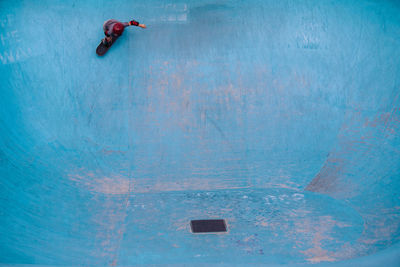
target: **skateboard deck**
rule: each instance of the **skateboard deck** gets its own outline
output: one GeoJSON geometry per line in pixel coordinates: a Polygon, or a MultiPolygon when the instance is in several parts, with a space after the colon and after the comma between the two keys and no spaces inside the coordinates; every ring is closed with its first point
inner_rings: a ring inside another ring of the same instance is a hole
{"type": "Polygon", "coordinates": [[[101,41],[96,50],[97,55],[102,56],[107,52],[112,45],[118,38],[119,37],[114,37],[112,36],[111,44],[108,46],[104,45],[103,42],[104,41],[101,41]]]}

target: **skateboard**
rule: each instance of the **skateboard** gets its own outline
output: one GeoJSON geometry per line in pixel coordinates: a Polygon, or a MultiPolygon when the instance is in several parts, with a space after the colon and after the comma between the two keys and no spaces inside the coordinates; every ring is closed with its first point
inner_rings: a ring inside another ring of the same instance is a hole
{"type": "Polygon", "coordinates": [[[112,38],[111,43],[107,46],[103,44],[103,40],[101,41],[96,50],[97,55],[102,56],[107,52],[112,45],[118,38],[119,37],[116,37],[112,36],[112,38]]]}

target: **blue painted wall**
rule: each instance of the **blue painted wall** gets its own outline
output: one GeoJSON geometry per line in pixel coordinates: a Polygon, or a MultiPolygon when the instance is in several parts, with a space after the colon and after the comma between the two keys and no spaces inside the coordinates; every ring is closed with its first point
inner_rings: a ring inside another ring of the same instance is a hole
{"type": "Polygon", "coordinates": [[[68,265],[203,264],[327,264],[378,265],[395,266],[399,264],[400,212],[400,75],[400,5],[395,1],[294,1],[229,1],[103,1],[18,0],[0,2],[0,262],[6,264],[68,265]],[[148,25],[146,30],[131,26],[102,59],[96,56],[95,49],[103,35],[102,23],[111,17],[124,21],[135,19],[148,25]],[[228,233],[216,235],[193,235],[190,231],[189,220],[224,217],[228,224],[228,233]]]}

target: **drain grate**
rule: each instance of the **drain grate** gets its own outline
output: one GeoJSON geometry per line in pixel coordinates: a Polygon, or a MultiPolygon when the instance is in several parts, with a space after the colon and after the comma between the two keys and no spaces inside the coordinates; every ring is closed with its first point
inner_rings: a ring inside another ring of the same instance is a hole
{"type": "Polygon", "coordinates": [[[226,232],[227,230],[225,220],[221,219],[213,219],[209,220],[191,220],[191,227],[192,233],[209,233],[222,232],[226,232]]]}

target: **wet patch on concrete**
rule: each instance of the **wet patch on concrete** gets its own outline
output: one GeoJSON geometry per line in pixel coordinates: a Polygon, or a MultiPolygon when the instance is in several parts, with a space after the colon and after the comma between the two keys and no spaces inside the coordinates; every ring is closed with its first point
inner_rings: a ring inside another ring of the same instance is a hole
{"type": "Polygon", "coordinates": [[[217,256],[227,262],[268,262],[275,258],[285,259],[285,263],[296,262],[307,262],[314,263],[335,261],[357,256],[361,251],[341,255],[338,251],[344,251],[346,247],[355,245],[363,230],[363,220],[356,212],[345,204],[329,197],[307,192],[296,191],[285,189],[267,189],[263,190],[239,189],[235,190],[179,192],[148,194],[133,194],[130,199],[129,215],[126,220],[126,232],[121,246],[122,254],[120,261],[121,265],[138,261],[149,264],[157,262],[156,258],[161,255],[166,263],[176,263],[176,257],[171,257],[169,253],[182,255],[181,261],[206,262],[217,256]],[[222,235],[206,235],[192,236],[189,221],[199,218],[212,219],[226,218],[229,223],[229,233],[222,235]]]}

